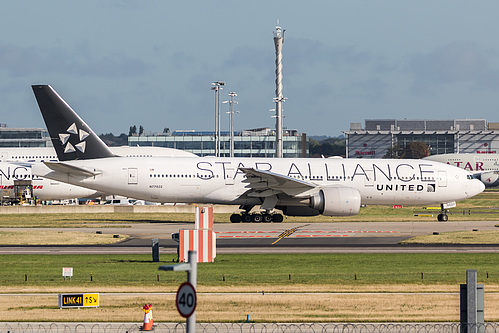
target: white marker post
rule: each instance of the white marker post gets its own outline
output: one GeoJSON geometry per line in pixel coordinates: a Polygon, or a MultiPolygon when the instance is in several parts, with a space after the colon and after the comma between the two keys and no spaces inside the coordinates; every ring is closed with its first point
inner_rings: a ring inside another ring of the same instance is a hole
{"type": "Polygon", "coordinates": [[[170,271],[187,271],[187,281],[193,288],[185,284],[181,285],[177,293],[177,306],[179,313],[183,316],[184,309],[187,315],[192,306],[192,314],[186,318],[186,333],[195,333],[196,321],[196,315],[195,311],[196,303],[196,294],[195,290],[197,287],[197,251],[188,251],[188,262],[174,265],[159,266],[159,270],[170,271]],[[184,304],[181,303],[182,309],[178,307],[179,298],[179,294],[183,295],[188,298],[193,297],[194,302],[187,302],[184,298],[187,307],[183,307],[184,304]]]}

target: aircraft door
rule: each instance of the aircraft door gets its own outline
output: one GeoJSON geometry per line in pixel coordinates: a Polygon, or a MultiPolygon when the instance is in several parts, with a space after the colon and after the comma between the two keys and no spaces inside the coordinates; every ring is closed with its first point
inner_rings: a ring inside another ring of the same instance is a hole
{"type": "Polygon", "coordinates": [[[138,184],[138,172],[137,168],[128,168],[128,184],[138,184]]]}
{"type": "Polygon", "coordinates": [[[446,171],[438,171],[438,186],[441,187],[447,187],[447,178],[446,171]]]}

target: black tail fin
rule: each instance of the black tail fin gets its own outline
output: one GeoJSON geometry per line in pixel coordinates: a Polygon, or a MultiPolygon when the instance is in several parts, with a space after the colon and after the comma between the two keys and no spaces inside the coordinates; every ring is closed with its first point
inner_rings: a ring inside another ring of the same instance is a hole
{"type": "Polygon", "coordinates": [[[55,91],[50,85],[33,85],[32,87],[51,139],[59,160],[64,161],[80,159],[90,159],[110,157],[115,156],[107,146],[55,91]]]}

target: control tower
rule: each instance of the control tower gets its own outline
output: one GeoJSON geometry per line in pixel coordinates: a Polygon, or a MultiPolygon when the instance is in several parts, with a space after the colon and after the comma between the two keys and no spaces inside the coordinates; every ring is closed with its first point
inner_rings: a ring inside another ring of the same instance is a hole
{"type": "Polygon", "coordinates": [[[274,39],[276,59],[275,60],[276,68],[275,72],[276,76],[275,83],[276,85],[274,102],[277,104],[275,109],[276,113],[276,157],[281,158],[283,157],[283,127],[282,104],[285,99],[283,96],[283,87],[282,82],[283,78],[282,67],[282,48],[284,40],[284,31],[280,26],[276,26],[276,29],[274,33],[274,39]]]}

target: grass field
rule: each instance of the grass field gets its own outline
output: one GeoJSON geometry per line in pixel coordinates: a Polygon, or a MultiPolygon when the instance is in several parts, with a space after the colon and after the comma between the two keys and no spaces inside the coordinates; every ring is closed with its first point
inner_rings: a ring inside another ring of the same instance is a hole
{"type": "Polygon", "coordinates": [[[38,230],[35,232],[23,230],[18,230],[14,231],[0,231],[0,245],[17,245],[21,244],[26,245],[81,245],[110,244],[122,241],[128,237],[128,235],[96,234],[79,232],[61,231],[50,231],[38,230]]]}
{"type": "MultiPolygon", "coordinates": [[[[459,283],[465,283],[465,269],[473,268],[478,270],[478,282],[486,285],[486,321],[499,321],[499,254],[241,254],[225,254],[217,256],[215,263],[198,264],[198,320],[206,322],[232,322],[243,321],[248,313],[253,322],[307,322],[418,321],[459,321],[459,283]]],[[[161,263],[151,263],[151,256],[141,255],[0,255],[2,290],[0,297],[0,320],[11,321],[15,318],[34,321],[142,321],[141,307],[145,303],[153,303],[156,322],[172,321],[177,322],[183,320],[176,312],[174,302],[176,289],[186,278],[185,273],[157,271],[160,265],[171,264],[172,255],[161,255],[161,263]],[[30,295],[35,293],[101,292],[101,307],[94,309],[58,310],[56,295],[30,295]],[[69,281],[62,278],[62,267],[74,267],[74,277],[69,281]],[[144,292],[173,293],[164,295],[135,295],[144,292]],[[7,293],[25,293],[26,295],[8,295],[7,293]]]]}
{"type": "MultiPolygon", "coordinates": [[[[199,263],[198,282],[200,288],[225,287],[241,288],[246,291],[253,287],[255,292],[266,286],[277,287],[281,291],[299,284],[301,290],[314,292],[314,289],[306,290],[308,286],[329,286],[332,291],[345,284],[358,286],[379,285],[456,285],[465,282],[465,271],[470,268],[477,269],[479,282],[491,285],[499,285],[499,255],[484,253],[462,254],[225,254],[217,256],[215,263],[199,263]]],[[[0,259],[0,280],[3,286],[23,289],[28,286],[51,287],[62,289],[66,286],[71,287],[141,286],[148,285],[150,290],[174,290],[179,283],[185,279],[185,274],[158,271],[158,266],[172,263],[173,255],[161,255],[161,263],[153,263],[149,255],[1,255],[0,259]],[[62,283],[62,267],[74,267],[74,275],[71,282],[62,283]],[[29,276],[28,281],[24,281],[25,275],[29,276]],[[93,282],[89,281],[92,273],[93,282]]]]}

